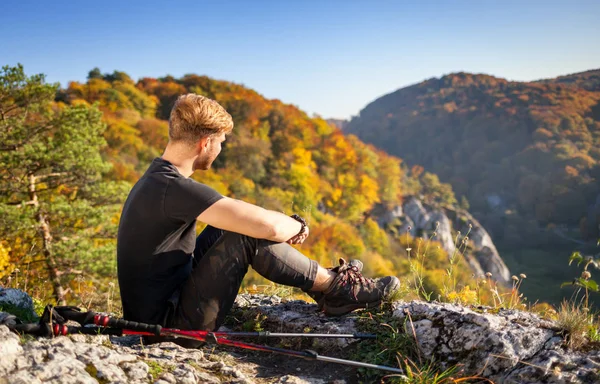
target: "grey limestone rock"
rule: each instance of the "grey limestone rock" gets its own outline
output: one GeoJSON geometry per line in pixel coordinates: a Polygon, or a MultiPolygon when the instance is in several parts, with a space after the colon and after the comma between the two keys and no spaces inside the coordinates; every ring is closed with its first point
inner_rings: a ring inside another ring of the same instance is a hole
{"type": "Polygon", "coordinates": [[[380,207],[373,211],[379,224],[383,229],[395,219],[399,219],[403,223],[395,229],[401,234],[408,233],[413,237],[417,236],[438,241],[449,256],[460,255],[465,258],[475,276],[481,276],[488,272],[492,273],[494,279],[503,284],[510,284],[511,273],[499,254],[489,234],[477,220],[466,211],[458,211],[445,208],[433,208],[423,203],[415,197],[409,197],[404,203],[402,207],[396,207],[390,210],[380,207]],[[461,241],[467,233],[472,250],[462,253],[461,241]],[[457,231],[462,235],[457,238],[457,231]]]}
{"type": "Polygon", "coordinates": [[[448,367],[459,364],[463,366],[467,374],[476,375],[490,379],[497,383],[600,383],[600,350],[586,353],[570,351],[563,348],[556,325],[531,313],[512,310],[502,310],[498,314],[480,313],[465,307],[444,303],[427,303],[415,301],[409,303],[395,303],[394,315],[406,320],[410,314],[411,322],[407,322],[408,333],[414,328],[419,349],[425,357],[441,362],[448,367]]]}
{"type": "MultiPolygon", "coordinates": [[[[532,313],[513,310],[501,310],[497,313],[489,313],[488,308],[466,307],[445,303],[413,301],[392,303],[392,315],[399,318],[406,327],[405,331],[414,336],[419,351],[425,359],[433,359],[446,367],[461,365],[467,374],[487,378],[496,383],[573,383],[588,384],[600,382],[600,350],[573,351],[566,348],[561,331],[554,322],[543,319],[532,313]]],[[[223,359],[216,355],[205,356],[202,350],[186,349],[170,342],[143,346],[135,336],[118,337],[77,335],[25,341],[0,324],[0,384],[63,383],[158,383],[162,384],[197,383],[265,383],[255,376],[256,370],[235,359],[236,352],[232,351],[229,359],[223,359]]],[[[316,305],[297,300],[287,302],[278,296],[238,295],[235,310],[262,315],[264,329],[274,332],[302,332],[308,329],[312,332],[325,333],[355,333],[357,314],[353,313],[339,318],[329,318],[316,311],[316,305]]],[[[275,379],[277,383],[330,383],[332,379],[326,376],[314,377],[294,367],[292,359],[290,364],[283,367],[284,373],[275,379]]],[[[313,344],[313,348],[334,356],[355,341],[349,340],[326,339],[313,344]]],[[[353,382],[354,377],[335,377],[337,384],[353,382]]]]}

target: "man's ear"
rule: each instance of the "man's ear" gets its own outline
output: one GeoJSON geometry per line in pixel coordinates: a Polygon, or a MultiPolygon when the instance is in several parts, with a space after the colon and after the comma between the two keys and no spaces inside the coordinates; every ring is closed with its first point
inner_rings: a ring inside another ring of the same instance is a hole
{"type": "Polygon", "coordinates": [[[196,147],[199,152],[201,152],[208,146],[210,139],[211,138],[207,136],[202,138],[197,142],[197,147],[196,147]]]}

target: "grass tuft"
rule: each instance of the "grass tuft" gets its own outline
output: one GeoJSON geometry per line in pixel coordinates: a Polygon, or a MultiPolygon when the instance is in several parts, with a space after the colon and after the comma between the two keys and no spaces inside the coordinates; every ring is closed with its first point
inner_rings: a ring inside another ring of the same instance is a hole
{"type": "Polygon", "coordinates": [[[600,341],[600,334],[598,330],[598,324],[595,324],[594,317],[590,312],[588,308],[577,304],[571,301],[563,301],[560,306],[556,320],[559,327],[563,329],[563,333],[567,347],[574,350],[580,349],[590,341],[600,341]]]}

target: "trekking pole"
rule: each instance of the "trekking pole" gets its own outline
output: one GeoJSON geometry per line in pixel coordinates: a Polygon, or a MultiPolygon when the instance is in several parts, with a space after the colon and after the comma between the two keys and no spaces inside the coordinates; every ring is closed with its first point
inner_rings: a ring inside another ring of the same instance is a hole
{"type": "MultiPolygon", "coordinates": [[[[266,337],[292,337],[315,338],[344,338],[367,339],[376,339],[378,335],[374,334],[355,333],[357,334],[328,334],[306,333],[277,333],[268,331],[252,332],[242,332],[220,331],[211,332],[209,331],[198,331],[190,330],[185,332],[190,335],[195,335],[201,337],[205,337],[208,335],[213,335],[217,337],[242,337],[240,338],[249,337],[259,338],[266,337]]],[[[166,332],[175,332],[179,333],[181,330],[166,328],[162,328],[161,333],[166,332]]]]}
{"type": "Polygon", "coordinates": [[[276,333],[267,331],[257,332],[204,331],[198,330],[193,331],[182,331],[177,329],[165,328],[159,325],[153,325],[135,322],[122,319],[116,319],[106,315],[98,314],[92,311],[82,312],[76,307],[54,307],[53,310],[65,319],[75,321],[83,325],[93,324],[100,326],[110,326],[135,331],[149,332],[157,336],[159,336],[165,332],[172,334],[182,334],[185,332],[189,336],[205,337],[209,334],[219,337],[294,337],[317,338],[345,338],[368,339],[376,339],[376,334],[361,333],[343,334],[327,334],[305,333],[276,333]]]}
{"type": "MultiPolygon", "coordinates": [[[[207,331],[205,335],[201,336],[195,331],[187,331],[167,329],[162,329],[159,336],[171,336],[228,346],[236,347],[249,350],[275,353],[295,357],[332,363],[343,364],[357,367],[383,370],[403,374],[403,369],[355,361],[319,355],[317,352],[311,350],[299,351],[285,349],[281,348],[242,342],[230,340],[222,336],[218,336],[214,333],[207,331]]],[[[146,331],[139,331],[117,328],[93,327],[78,327],[59,324],[46,325],[38,324],[20,324],[9,327],[14,330],[38,335],[48,335],[45,333],[49,328],[51,335],[58,336],[64,336],[78,333],[82,334],[95,335],[101,334],[106,335],[120,336],[125,335],[156,335],[155,333],[146,331]]]]}
{"type": "Polygon", "coordinates": [[[378,338],[376,334],[361,333],[345,334],[334,334],[312,333],[278,333],[266,331],[254,332],[233,332],[226,331],[222,332],[212,332],[218,336],[245,337],[294,337],[317,338],[345,338],[368,339],[374,339],[378,338]]]}
{"type": "MultiPolygon", "coordinates": [[[[193,331],[164,328],[160,325],[153,325],[112,318],[108,316],[95,313],[91,311],[83,312],[77,307],[57,307],[47,306],[38,324],[21,324],[9,326],[12,330],[19,331],[46,337],[79,333],[94,335],[101,334],[120,336],[125,335],[148,335],[177,337],[258,351],[271,352],[301,358],[348,365],[358,367],[382,370],[403,374],[403,370],[398,368],[318,355],[315,351],[310,350],[304,351],[298,351],[231,340],[226,337],[237,332],[225,332],[193,331]],[[83,327],[76,327],[64,325],[69,320],[76,321],[83,327]],[[101,327],[84,327],[90,324],[95,324],[101,327]]],[[[257,332],[238,332],[246,336],[263,335],[282,335],[277,333],[257,332]]],[[[341,336],[370,336],[367,338],[374,338],[369,334],[347,334],[341,336]]],[[[340,337],[339,335],[324,334],[328,337],[340,337]]],[[[299,333],[290,335],[306,336],[307,334],[299,333]]]]}
{"type": "Polygon", "coordinates": [[[358,367],[368,368],[388,371],[403,374],[403,369],[386,366],[371,364],[358,361],[322,356],[312,350],[298,351],[291,350],[274,347],[253,344],[251,343],[244,343],[223,338],[216,338],[212,341],[218,344],[232,346],[259,351],[270,352],[307,359],[347,365],[358,367]]]}

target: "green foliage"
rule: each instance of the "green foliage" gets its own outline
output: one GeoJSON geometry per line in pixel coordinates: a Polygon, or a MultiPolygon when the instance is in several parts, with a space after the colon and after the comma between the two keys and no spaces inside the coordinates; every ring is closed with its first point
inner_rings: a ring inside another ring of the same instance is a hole
{"type": "MultiPolygon", "coordinates": [[[[415,340],[409,334],[404,331],[405,324],[399,318],[391,316],[389,308],[382,308],[384,309],[364,311],[357,320],[357,329],[361,332],[377,334],[377,340],[367,343],[357,343],[357,347],[353,352],[351,358],[361,361],[368,361],[373,364],[399,367],[401,361],[405,359],[414,360],[419,360],[419,355],[415,340]]],[[[378,382],[384,375],[381,371],[371,370],[364,368],[359,368],[360,373],[365,382],[378,382]]]]}
{"type": "Polygon", "coordinates": [[[256,309],[250,308],[246,308],[242,309],[237,307],[227,314],[224,324],[229,327],[239,328],[243,331],[250,332],[257,332],[264,331],[264,322],[267,318],[267,316],[256,309]]]}
{"type": "Polygon", "coordinates": [[[587,337],[590,342],[596,343],[600,343],[600,325],[598,324],[593,324],[592,322],[588,328],[587,337]]]}
{"type": "Polygon", "coordinates": [[[115,241],[115,217],[127,186],[103,181],[102,177],[111,167],[102,159],[100,151],[106,144],[102,135],[105,130],[101,113],[97,108],[84,105],[62,106],[53,103],[56,86],[45,84],[43,75],[26,76],[21,65],[14,67],[4,67],[0,73],[0,114],[5,117],[0,122],[0,162],[5,166],[0,169],[0,237],[10,244],[20,238],[29,242],[30,253],[16,257],[16,266],[41,262],[45,267],[39,278],[49,276],[53,284],[57,300],[65,299],[59,292],[67,285],[74,273],[82,274],[114,272],[114,268],[107,267],[114,248],[102,246],[115,241]]]}
{"type": "Polygon", "coordinates": [[[33,313],[28,309],[8,303],[0,303],[0,312],[4,312],[9,313],[15,316],[20,320],[25,323],[30,323],[39,321],[37,314],[33,313]]]}
{"type": "Polygon", "coordinates": [[[600,269],[600,265],[599,261],[593,257],[584,257],[578,252],[573,252],[569,259],[569,265],[576,262],[578,267],[583,264],[583,270],[580,277],[576,277],[573,281],[561,284],[561,288],[568,285],[572,285],[584,289],[584,308],[589,309],[589,291],[598,292],[600,291],[598,283],[595,280],[591,279],[592,275],[588,268],[591,266],[597,269],[600,269]]]}
{"type": "Polygon", "coordinates": [[[153,379],[153,380],[157,380],[162,373],[163,373],[164,369],[157,361],[153,360],[145,360],[145,362],[148,366],[149,368],[149,372],[153,379]]]}
{"type": "Polygon", "coordinates": [[[457,201],[450,185],[446,183],[441,183],[437,175],[427,172],[425,172],[421,178],[422,189],[421,192],[424,196],[426,201],[435,204],[446,206],[453,206],[457,204],[457,201]]]}
{"type": "Polygon", "coordinates": [[[97,368],[91,363],[87,363],[85,367],[85,370],[90,376],[98,381],[98,383],[105,384],[109,382],[110,381],[105,378],[99,377],[97,368]]]}
{"type": "Polygon", "coordinates": [[[486,383],[491,381],[477,377],[461,377],[460,367],[456,366],[453,366],[446,369],[440,369],[438,365],[433,361],[428,361],[420,365],[412,361],[406,361],[405,367],[407,379],[399,381],[399,383],[414,384],[447,384],[463,382],[464,383],[486,383]]]}
{"type": "Polygon", "coordinates": [[[599,269],[599,260],[591,256],[585,257],[579,252],[573,252],[569,259],[569,265],[576,263],[579,266],[583,265],[583,270],[580,276],[576,278],[572,281],[563,283],[561,287],[569,285],[577,287],[577,289],[571,300],[563,300],[556,316],[556,320],[559,326],[563,329],[565,339],[567,346],[573,349],[577,349],[585,345],[589,342],[596,342],[600,341],[600,326],[597,315],[591,308],[589,296],[590,291],[595,292],[599,291],[598,283],[591,279],[592,275],[588,268],[593,267],[599,269]],[[583,295],[580,299],[578,297],[582,289],[583,295]]]}

